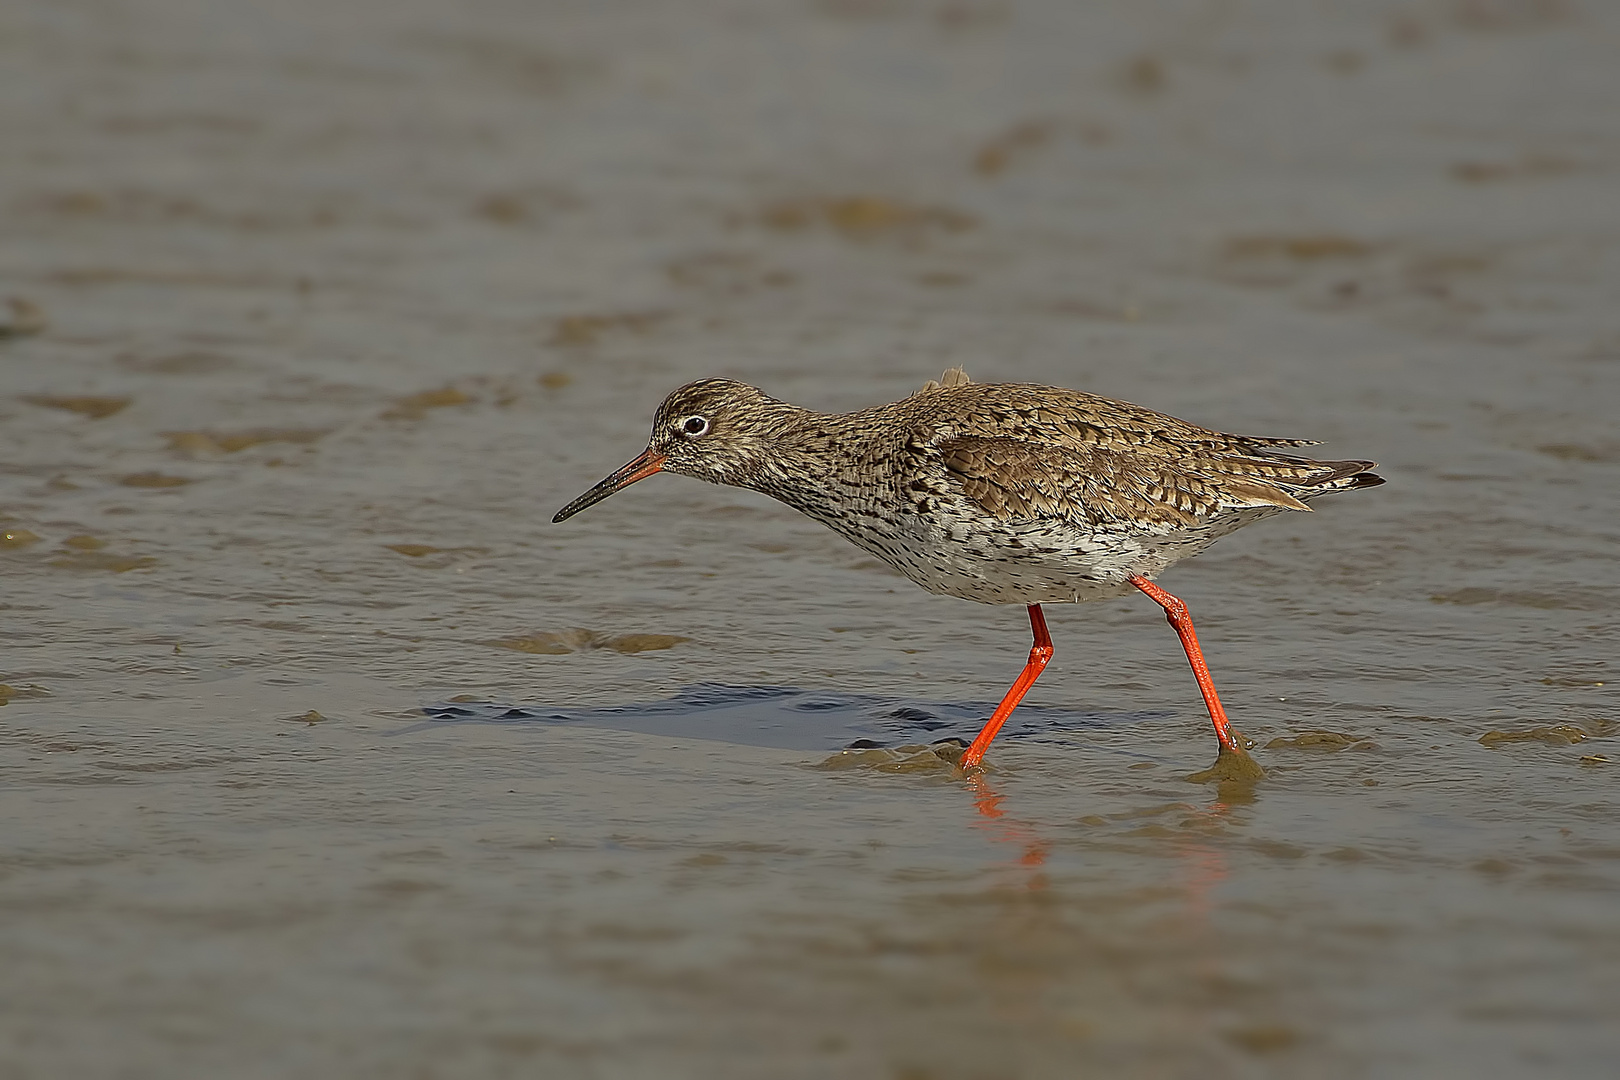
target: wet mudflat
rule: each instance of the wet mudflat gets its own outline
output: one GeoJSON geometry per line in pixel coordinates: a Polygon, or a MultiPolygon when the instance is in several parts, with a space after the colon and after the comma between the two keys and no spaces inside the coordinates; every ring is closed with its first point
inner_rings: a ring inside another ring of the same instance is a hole
{"type": "Polygon", "coordinates": [[[0,12],[0,422],[1,426],[0,1055],[5,1076],[1115,1077],[1609,1076],[1620,1046],[1610,1014],[1620,987],[1620,670],[1620,351],[1616,17],[1601,5],[1539,0],[1373,3],[1308,14],[1292,5],[843,2],[756,4],[185,4],[13,3],[0,12]],[[555,528],[551,513],[641,448],[653,406],[683,380],[724,374],[827,411],[892,400],[958,363],[977,379],[1049,382],[1125,398],[1226,431],[1326,439],[1326,455],[1375,457],[1391,483],[1240,532],[1163,580],[1190,603],[1224,700],[1269,774],[1261,784],[1189,783],[1214,746],[1174,635],[1145,598],[1047,610],[1058,653],[978,778],[959,774],[944,739],[968,736],[1025,658],[1024,612],[928,596],[823,529],[758,496],[658,476],[555,528]]]}

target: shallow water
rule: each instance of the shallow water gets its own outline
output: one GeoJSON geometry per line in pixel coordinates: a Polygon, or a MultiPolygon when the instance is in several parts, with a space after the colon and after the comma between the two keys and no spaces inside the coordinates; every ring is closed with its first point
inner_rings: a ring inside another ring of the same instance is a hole
{"type": "Polygon", "coordinates": [[[1620,1049],[1620,827],[1616,827],[1620,361],[1616,17],[1601,5],[1522,0],[1299,6],[821,0],[784,4],[36,3],[0,10],[0,304],[1,418],[8,438],[0,500],[5,706],[0,712],[0,1074],[22,1076],[1138,1077],[1607,1076],[1620,1049]],[[756,495],[658,476],[557,527],[551,513],[641,448],[653,406],[683,380],[725,374],[829,411],[894,399],[958,363],[978,379],[1049,382],[1125,398],[1228,431],[1326,439],[1325,455],[1377,457],[1389,482],[1235,534],[1163,580],[1189,602],[1225,702],[1269,774],[1262,783],[1189,783],[1215,745],[1174,635],[1145,598],[1047,610],[1058,653],[976,779],[950,761],[1026,656],[1025,613],[926,595],[829,532],[756,495]]]}

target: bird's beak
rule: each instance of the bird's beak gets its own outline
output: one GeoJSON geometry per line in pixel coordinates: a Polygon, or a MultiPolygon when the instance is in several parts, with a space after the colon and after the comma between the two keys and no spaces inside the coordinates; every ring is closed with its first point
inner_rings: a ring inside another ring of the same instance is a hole
{"type": "Polygon", "coordinates": [[[665,459],[664,455],[656,452],[650,446],[631,461],[605,478],[558,512],[553,519],[554,524],[561,522],[629,485],[662,470],[665,459]]]}

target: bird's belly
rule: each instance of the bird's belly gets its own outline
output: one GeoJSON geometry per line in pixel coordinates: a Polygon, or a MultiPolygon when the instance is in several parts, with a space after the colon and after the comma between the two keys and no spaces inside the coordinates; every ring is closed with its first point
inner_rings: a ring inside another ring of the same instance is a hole
{"type": "Polygon", "coordinates": [[[1138,530],[1079,530],[1040,523],[998,523],[992,528],[943,523],[931,516],[917,515],[885,522],[881,528],[838,531],[930,592],[990,604],[1083,602],[1118,597],[1132,591],[1128,578],[1136,574],[1152,577],[1173,562],[1196,553],[1214,539],[1203,530],[1182,529],[1155,535],[1138,530]]]}
{"type": "Polygon", "coordinates": [[[1279,512],[1274,506],[1226,512],[1193,525],[1157,526],[1141,520],[1084,524],[1061,520],[998,520],[969,507],[939,506],[936,512],[893,513],[877,501],[855,500],[843,503],[783,500],[829,527],[930,592],[989,604],[1086,602],[1124,596],[1133,591],[1128,579],[1137,574],[1151,579],[1177,561],[1195,555],[1216,539],[1243,525],[1279,512]]]}

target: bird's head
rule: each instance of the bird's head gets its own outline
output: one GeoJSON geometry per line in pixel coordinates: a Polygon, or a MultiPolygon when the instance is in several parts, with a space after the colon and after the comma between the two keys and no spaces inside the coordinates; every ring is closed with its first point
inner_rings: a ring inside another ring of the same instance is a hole
{"type": "Polygon", "coordinates": [[[747,486],[766,460],[771,442],[793,408],[744,383],[721,379],[708,379],[687,384],[673,391],[655,412],[649,444],[643,452],[558,512],[553,522],[561,522],[632,483],[664,470],[720,484],[747,486]]]}

